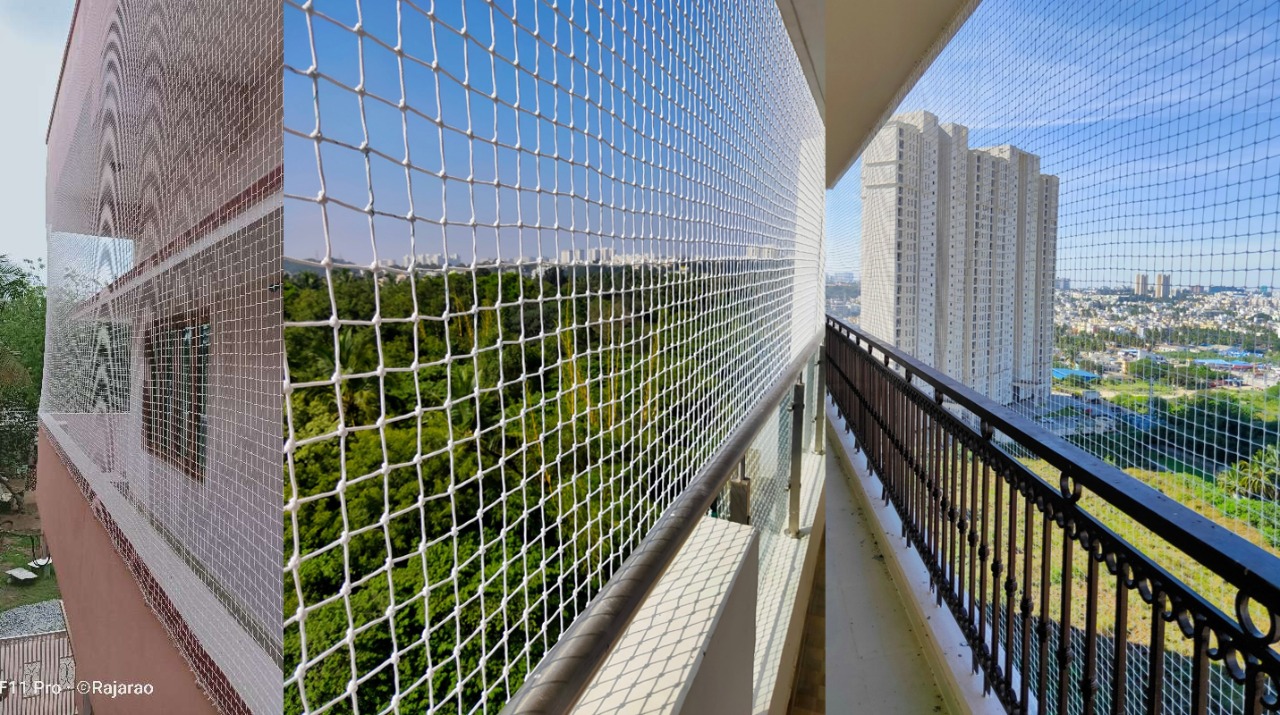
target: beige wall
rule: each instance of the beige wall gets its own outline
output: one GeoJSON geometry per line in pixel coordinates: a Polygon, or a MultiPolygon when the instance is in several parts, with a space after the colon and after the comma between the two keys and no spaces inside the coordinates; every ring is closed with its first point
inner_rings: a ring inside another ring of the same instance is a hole
{"type": "Polygon", "coordinates": [[[977,0],[872,0],[842,1],[827,0],[822,33],[839,41],[823,44],[825,50],[822,83],[825,105],[827,186],[832,188],[853,163],[905,95],[977,4],[977,0]]]}

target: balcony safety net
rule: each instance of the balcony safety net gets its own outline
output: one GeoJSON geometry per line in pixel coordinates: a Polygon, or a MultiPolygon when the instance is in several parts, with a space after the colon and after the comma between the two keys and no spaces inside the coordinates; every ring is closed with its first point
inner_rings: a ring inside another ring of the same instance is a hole
{"type": "MultiPolygon", "coordinates": [[[[1280,207],[1280,5],[1266,1],[1116,3],[985,0],[938,54],[858,160],[828,194],[829,258],[828,312],[861,328],[1100,458],[1274,554],[1280,545],[1280,207]]],[[[1086,509],[1228,614],[1237,614],[1236,594],[1208,569],[1086,491],[1086,509]]],[[[1165,712],[1190,712],[1189,641],[1170,625],[1166,679],[1165,712]]],[[[1128,712],[1145,712],[1141,684],[1149,674],[1140,634],[1149,634],[1149,606],[1132,597],[1128,712]]],[[[1237,709],[1243,688],[1224,674],[1229,664],[1214,662],[1209,713],[1237,709]]],[[[1059,475],[1009,438],[996,433],[994,440],[1056,486],[1059,475]]],[[[1098,709],[1108,708],[1111,640],[1103,638],[1098,709]]],[[[1064,567],[1083,575],[1086,556],[1077,551],[1075,565],[1054,563],[1057,590],[1064,567]]],[[[1102,630],[1115,626],[1117,614],[1103,613],[1102,630]]],[[[1082,663],[1083,634],[1071,650],[1082,663]]],[[[977,429],[979,420],[955,407],[977,429]]]]}
{"type": "Polygon", "coordinates": [[[822,327],[823,133],[820,115],[773,0],[361,2],[284,3],[284,320],[285,324],[284,523],[285,713],[497,712],[693,477],[822,327]]]}
{"type": "Polygon", "coordinates": [[[48,135],[48,300],[45,375],[39,419],[48,442],[84,495],[146,600],[212,702],[224,713],[280,712],[283,653],[280,578],[282,536],[279,529],[281,376],[280,284],[282,232],[280,13],[260,2],[170,3],[163,0],[84,0],[78,4],[48,135]]]}

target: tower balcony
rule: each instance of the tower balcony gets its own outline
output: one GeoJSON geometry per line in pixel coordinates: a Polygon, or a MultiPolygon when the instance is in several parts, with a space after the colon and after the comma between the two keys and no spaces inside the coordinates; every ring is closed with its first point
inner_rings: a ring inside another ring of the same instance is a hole
{"type": "MultiPolygon", "coordinates": [[[[945,708],[954,712],[1067,713],[1260,713],[1275,710],[1280,661],[1275,645],[1280,636],[1280,558],[1020,415],[847,324],[828,317],[824,363],[830,396],[829,549],[833,563],[859,557],[850,535],[865,529],[879,545],[910,625],[897,628],[896,639],[920,645],[918,681],[932,681],[945,708]],[[851,511],[862,518],[835,518],[851,511]]],[[[856,647],[869,619],[861,604],[833,597],[828,603],[828,649],[833,654],[856,647]]],[[[831,658],[828,699],[832,704],[866,696],[855,688],[862,662],[831,658]]],[[[828,568],[828,591],[835,594],[836,567],[828,568]]]]}

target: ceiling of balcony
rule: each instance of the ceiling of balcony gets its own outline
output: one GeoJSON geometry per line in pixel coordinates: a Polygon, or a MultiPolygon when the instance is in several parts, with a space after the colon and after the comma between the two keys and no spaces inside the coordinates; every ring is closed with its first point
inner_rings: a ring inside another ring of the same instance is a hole
{"type": "Polygon", "coordinates": [[[827,184],[833,186],[861,153],[862,149],[977,4],[979,0],[777,0],[815,92],[815,97],[826,118],[827,184]]]}
{"type": "Polygon", "coordinates": [[[813,94],[820,114],[825,111],[823,94],[825,47],[825,34],[823,27],[826,11],[826,0],[777,0],[778,7],[813,94]]]}

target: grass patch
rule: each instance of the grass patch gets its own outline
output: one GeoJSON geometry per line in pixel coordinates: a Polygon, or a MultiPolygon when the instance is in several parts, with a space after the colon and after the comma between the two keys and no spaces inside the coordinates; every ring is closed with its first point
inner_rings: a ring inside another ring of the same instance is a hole
{"type": "Polygon", "coordinates": [[[1159,396],[1171,396],[1183,392],[1179,388],[1158,382],[1153,385],[1145,381],[1114,379],[1109,378],[1098,382],[1095,389],[1117,393],[1136,395],[1144,395],[1153,394],[1159,396]]]}
{"type": "MultiPolygon", "coordinates": [[[[52,567],[33,582],[24,584],[10,583],[8,577],[0,573],[4,581],[0,583],[0,611],[44,601],[60,598],[60,591],[52,567]]],[[[0,572],[17,567],[27,568],[27,564],[32,560],[30,545],[26,537],[0,536],[0,572]]]]}
{"type": "Polygon", "coordinates": [[[1280,420],[1280,396],[1270,394],[1262,390],[1238,390],[1211,390],[1208,394],[1212,396],[1227,397],[1234,400],[1243,408],[1252,411],[1255,420],[1272,421],[1280,420]]]}
{"type": "MultiPolygon", "coordinates": [[[[1153,454],[1153,458],[1160,464],[1167,469],[1172,472],[1192,475],[1204,480],[1211,482],[1215,481],[1214,475],[1167,454],[1159,455],[1153,454]]],[[[1143,479],[1149,483],[1150,479],[1143,479]]]]}

